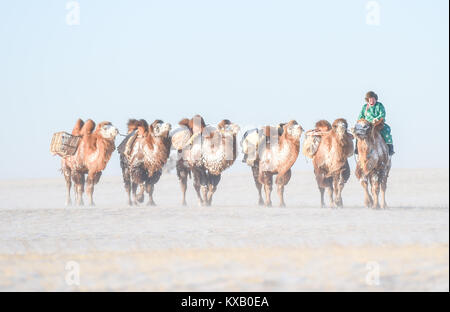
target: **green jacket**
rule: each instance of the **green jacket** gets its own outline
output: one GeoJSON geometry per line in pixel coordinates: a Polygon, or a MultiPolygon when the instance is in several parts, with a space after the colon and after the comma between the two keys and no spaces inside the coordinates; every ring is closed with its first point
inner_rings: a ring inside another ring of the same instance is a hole
{"type": "Polygon", "coordinates": [[[360,113],[358,117],[358,121],[360,119],[365,119],[370,122],[372,122],[375,118],[379,120],[379,119],[383,118],[385,122],[385,118],[386,114],[383,104],[379,102],[376,102],[373,106],[369,106],[367,109],[367,104],[364,104],[360,113]]]}

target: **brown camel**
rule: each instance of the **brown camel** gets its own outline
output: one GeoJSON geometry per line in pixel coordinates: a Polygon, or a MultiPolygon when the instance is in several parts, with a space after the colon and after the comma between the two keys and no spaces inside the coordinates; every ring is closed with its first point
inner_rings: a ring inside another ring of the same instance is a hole
{"type": "Polygon", "coordinates": [[[250,153],[250,151],[258,151],[253,155],[248,155],[247,159],[247,163],[251,166],[256,187],[259,194],[259,205],[272,206],[271,195],[273,180],[273,175],[277,175],[275,182],[278,187],[278,193],[280,200],[280,207],[285,207],[284,194],[284,189],[291,177],[291,168],[295,162],[298,156],[300,148],[300,139],[303,129],[296,121],[292,120],[285,124],[281,124],[277,127],[267,126],[259,130],[258,143],[252,142],[247,142],[244,146],[255,145],[251,148],[245,148],[243,153],[250,153]],[[265,197],[265,202],[262,196],[262,185],[264,185],[265,197]],[[250,163],[249,159],[252,159],[250,163]]]}
{"type": "Polygon", "coordinates": [[[191,137],[184,148],[178,150],[179,158],[177,162],[177,174],[180,180],[182,192],[182,204],[186,206],[185,194],[187,187],[187,179],[192,172],[194,180],[194,185],[200,205],[210,206],[212,202],[212,197],[221,178],[221,173],[233,164],[237,155],[236,136],[240,127],[225,119],[220,122],[217,127],[207,126],[201,116],[197,115],[190,120],[184,119],[178,124],[190,132],[191,137]]]}
{"type": "Polygon", "coordinates": [[[87,174],[86,184],[87,183],[86,192],[88,196],[90,205],[94,205],[93,197],[94,185],[98,183],[103,170],[104,170],[115,148],[114,140],[119,131],[109,122],[101,122],[96,128],[94,122],[89,119],[85,123],[79,118],[71,134],[83,136],[74,155],[62,157],[62,172],[65,178],[67,191],[66,198],[66,205],[70,205],[71,201],[70,192],[72,181],[74,182],[76,201],[78,205],[83,205],[82,195],[84,191],[85,179],[85,175],[87,174]]]}
{"type": "Polygon", "coordinates": [[[389,173],[391,166],[391,158],[389,155],[387,145],[379,132],[383,127],[385,120],[381,119],[374,123],[371,123],[363,119],[357,121],[354,129],[354,133],[358,141],[357,146],[359,155],[355,172],[356,177],[357,177],[364,189],[364,202],[366,207],[373,208],[388,208],[385,199],[385,194],[389,173]],[[372,197],[369,193],[368,188],[369,182],[371,185],[372,197]],[[381,190],[381,200],[378,198],[381,190]]]}
{"type": "Polygon", "coordinates": [[[136,124],[136,129],[135,137],[131,137],[134,141],[130,143],[129,151],[124,151],[124,157],[127,163],[123,165],[128,166],[127,174],[130,176],[124,177],[124,181],[129,180],[133,200],[131,200],[130,191],[130,187],[126,188],[130,205],[136,205],[144,199],[144,190],[148,192],[149,198],[148,205],[155,205],[153,198],[154,185],[158,182],[162,173],[162,168],[166,163],[170,153],[170,142],[169,133],[172,126],[159,120],[155,120],[149,127],[145,120],[141,119],[136,124]],[[138,186],[141,186],[141,192],[137,195],[136,193],[138,186]]]}
{"type": "Polygon", "coordinates": [[[350,168],[347,158],[353,155],[353,136],[347,132],[348,126],[346,120],[341,118],[334,121],[331,127],[328,122],[323,120],[316,123],[315,135],[320,137],[320,141],[316,152],[313,157],[314,172],[320,193],[321,199],[321,207],[325,207],[324,198],[324,192],[327,190],[331,207],[343,207],[342,194],[343,187],[350,177],[350,168]]]}

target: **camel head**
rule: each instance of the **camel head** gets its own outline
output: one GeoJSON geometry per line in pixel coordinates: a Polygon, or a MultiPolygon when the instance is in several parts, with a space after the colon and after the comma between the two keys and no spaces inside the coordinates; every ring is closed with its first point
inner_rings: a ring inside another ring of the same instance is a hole
{"type": "Polygon", "coordinates": [[[361,119],[357,121],[353,130],[354,135],[359,139],[363,140],[367,138],[371,133],[372,127],[372,123],[364,119],[361,119]]]}
{"type": "Polygon", "coordinates": [[[237,135],[237,134],[240,130],[240,127],[236,124],[232,123],[230,120],[226,119],[224,119],[218,124],[217,128],[221,131],[226,134],[237,135]]]}
{"type": "Polygon", "coordinates": [[[114,140],[118,133],[118,129],[113,126],[111,122],[110,122],[105,121],[98,124],[96,129],[95,132],[102,137],[107,140],[114,140]]]}
{"type": "Polygon", "coordinates": [[[326,120],[320,120],[316,122],[315,127],[316,130],[322,132],[326,132],[332,129],[332,125],[326,120]]]}
{"type": "Polygon", "coordinates": [[[164,137],[164,138],[168,137],[169,133],[171,130],[171,125],[170,123],[166,123],[161,120],[155,120],[150,127],[150,128],[152,132],[155,137],[164,137]]]}
{"type": "Polygon", "coordinates": [[[332,130],[340,136],[342,137],[343,135],[347,133],[348,125],[347,121],[345,119],[341,118],[339,118],[334,121],[332,125],[332,130]]]}
{"type": "Polygon", "coordinates": [[[138,121],[139,120],[133,119],[129,119],[127,123],[127,133],[130,133],[137,129],[138,121]]]}
{"type": "Polygon", "coordinates": [[[295,120],[292,120],[287,123],[283,125],[283,134],[287,135],[286,136],[291,138],[295,140],[299,140],[304,130],[295,120]]]}

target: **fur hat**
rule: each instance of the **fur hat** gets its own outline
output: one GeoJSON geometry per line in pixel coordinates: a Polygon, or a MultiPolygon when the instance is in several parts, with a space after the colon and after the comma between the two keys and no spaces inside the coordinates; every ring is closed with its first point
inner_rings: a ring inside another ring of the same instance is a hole
{"type": "Polygon", "coordinates": [[[368,102],[369,98],[373,97],[377,100],[375,101],[378,101],[378,97],[376,93],[372,91],[370,91],[366,93],[365,98],[366,102],[368,102]]]}

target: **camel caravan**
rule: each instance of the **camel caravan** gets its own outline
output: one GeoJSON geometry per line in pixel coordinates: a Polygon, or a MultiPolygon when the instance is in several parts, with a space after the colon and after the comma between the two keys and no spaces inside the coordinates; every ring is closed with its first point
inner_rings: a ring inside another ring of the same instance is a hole
{"type": "MultiPolygon", "coordinates": [[[[90,205],[94,205],[93,195],[94,189],[116,148],[115,140],[118,135],[125,137],[117,148],[125,191],[130,206],[143,204],[146,193],[148,197],[147,205],[155,205],[153,193],[172,151],[177,154],[176,171],[181,187],[181,204],[186,205],[187,180],[192,178],[199,205],[210,206],[224,171],[233,165],[238,155],[237,137],[240,130],[239,126],[226,118],[215,125],[207,124],[202,116],[196,115],[191,118],[182,118],[174,130],[170,124],[158,119],[149,124],[145,119],[129,119],[126,134],[120,134],[118,129],[107,121],[97,124],[92,120],[77,120],[71,133],[58,132],[53,135],[50,152],[61,157],[61,169],[66,182],[66,205],[72,205],[70,193],[73,182],[76,205],[83,205],[83,195],[85,188],[90,205]]],[[[325,192],[327,193],[329,208],[343,208],[342,191],[351,174],[348,158],[356,156],[355,175],[364,189],[364,205],[369,208],[387,208],[385,194],[391,163],[391,157],[394,153],[390,128],[385,122],[385,109],[374,92],[370,91],[366,95],[364,104],[354,127],[350,129],[346,120],[342,118],[335,119],[332,124],[326,120],[319,120],[312,129],[305,132],[301,125],[295,120],[249,130],[244,133],[240,141],[243,160],[251,169],[258,196],[258,205],[272,206],[271,196],[275,175],[275,181],[280,207],[285,207],[284,190],[292,175],[291,169],[302,150],[303,155],[311,159],[320,196],[320,207],[326,207],[325,192]],[[300,142],[303,134],[304,138],[302,146],[300,142]]]]}

